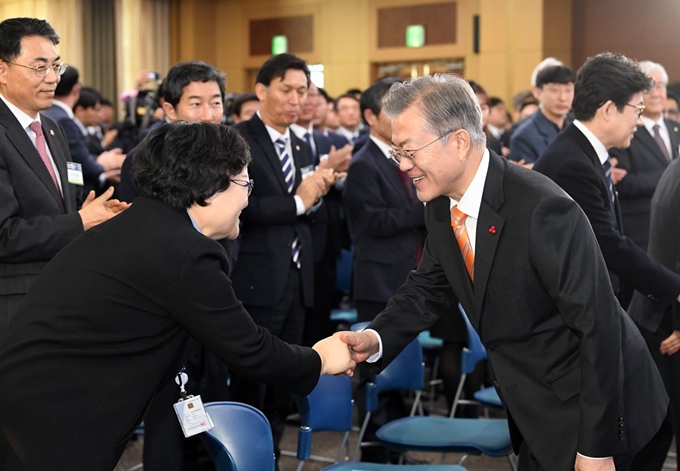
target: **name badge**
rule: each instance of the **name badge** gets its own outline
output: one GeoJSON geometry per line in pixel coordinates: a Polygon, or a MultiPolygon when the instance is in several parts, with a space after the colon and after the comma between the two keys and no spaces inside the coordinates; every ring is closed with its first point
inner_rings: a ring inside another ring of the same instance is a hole
{"type": "Polygon", "coordinates": [[[214,425],[211,419],[205,410],[200,395],[196,396],[188,395],[185,389],[188,380],[188,376],[183,368],[175,377],[175,382],[179,385],[181,398],[173,406],[183,432],[185,437],[187,438],[211,429],[214,425]]]}
{"type": "Polygon", "coordinates": [[[80,163],[72,162],[67,162],[67,171],[68,183],[83,186],[84,184],[82,169],[82,165],[80,163]]]}
{"type": "Polygon", "coordinates": [[[312,165],[307,165],[309,166],[301,167],[300,171],[301,173],[301,177],[303,180],[313,174],[314,170],[314,166],[312,165]]]}

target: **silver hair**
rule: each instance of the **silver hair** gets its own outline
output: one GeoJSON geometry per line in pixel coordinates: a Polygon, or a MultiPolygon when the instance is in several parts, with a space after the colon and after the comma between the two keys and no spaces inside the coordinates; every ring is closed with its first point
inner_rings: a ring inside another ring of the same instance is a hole
{"type": "Polygon", "coordinates": [[[640,61],[639,64],[640,67],[645,74],[649,75],[654,72],[658,72],[661,76],[663,85],[667,85],[669,81],[668,75],[665,69],[661,64],[645,60],[647,61],[640,61]]]}
{"type": "Polygon", "coordinates": [[[433,76],[418,77],[405,82],[394,84],[386,94],[383,101],[383,110],[392,119],[404,112],[409,107],[416,106],[425,119],[427,129],[436,135],[443,136],[451,130],[465,129],[470,135],[472,146],[484,148],[486,144],[486,136],[483,130],[482,113],[479,103],[469,83],[461,76],[449,74],[437,74],[433,76]]]}

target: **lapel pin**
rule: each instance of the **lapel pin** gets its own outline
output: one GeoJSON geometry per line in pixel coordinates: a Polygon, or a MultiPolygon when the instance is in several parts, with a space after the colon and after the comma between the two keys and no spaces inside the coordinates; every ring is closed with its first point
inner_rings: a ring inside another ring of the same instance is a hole
{"type": "Polygon", "coordinates": [[[488,231],[492,234],[496,234],[496,227],[492,225],[493,226],[490,226],[488,231]]]}
{"type": "Polygon", "coordinates": [[[53,136],[55,135],[53,130],[50,129],[49,132],[50,135],[53,136]]]}
{"type": "Polygon", "coordinates": [[[298,145],[296,145],[295,148],[296,151],[300,151],[300,146],[298,145]]]}
{"type": "Polygon", "coordinates": [[[679,130],[677,126],[676,126],[673,128],[674,132],[678,132],[678,130],[679,130]]]}

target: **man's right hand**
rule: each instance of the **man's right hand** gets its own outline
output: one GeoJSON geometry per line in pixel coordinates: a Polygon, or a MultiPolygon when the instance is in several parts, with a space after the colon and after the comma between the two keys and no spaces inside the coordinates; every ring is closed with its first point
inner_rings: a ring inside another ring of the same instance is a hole
{"type": "Polygon", "coordinates": [[[338,172],[345,172],[349,166],[351,160],[353,147],[349,144],[347,144],[340,149],[336,150],[334,145],[331,148],[327,158],[323,159],[319,164],[318,168],[331,168],[338,172]]]}
{"type": "Polygon", "coordinates": [[[295,194],[301,198],[306,212],[308,210],[327,193],[330,188],[335,182],[333,169],[318,169],[310,175],[303,179],[297,189],[295,194]]]}
{"type": "Polygon", "coordinates": [[[105,172],[111,170],[120,169],[122,166],[125,159],[126,155],[122,153],[122,149],[117,148],[109,151],[105,151],[98,156],[97,161],[104,169],[105,172]]]}
{"type": "Polygon", "coordinates": [[[345,332],[340,332],[340,339],[349,346],[352,359],[357,363],[365,361],[371,356],[378,352],[380,346],[377,337],[371,332],[357,332],[347,331],[345,332]]]}
{"type": "Polygon", "coordinates": [[[78,212],[82,220],[84,231],[109,219],[128,208],[130,204],[114,199],[110,199],[114,191],[114,187],[110,187],[100,196],[95,198],[95,192],[91,190],[81,208],[78,212]]]}

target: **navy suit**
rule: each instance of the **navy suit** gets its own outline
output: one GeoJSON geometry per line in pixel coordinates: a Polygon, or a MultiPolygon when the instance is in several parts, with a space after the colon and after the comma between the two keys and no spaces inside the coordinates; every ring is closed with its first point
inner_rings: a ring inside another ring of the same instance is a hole
{"type": "Polygon", "coordinates": [[[326,130],[326,132],[322,134],[330,140],[332,145],[339,149],[343,147],[349,143],[347,139],[343,136],[336,132],[330,130],[326,130]]]}
{"type": "MultiPolygon", "coordinates": [[[[640,126],[636,132],[629,148],[625,149],[610,149],[610,155],[618,159],[617,167],[627,170],[627,174],[616,186],[618,193],[621,209],[623,227],[627,236],[629,237],[645,251],[647,247],[650,227],[650,214],[651,200],[660,178],[669,163],[656,142],[645,126],[640,126]]],[[[675,159],[678,155],[678,146],[680,146],[680,123],[667,119],[663,119],[669,134],[671,145],[671,159],[675,159]]]]}
{"type": "MultiPolygon", "coordinates": [[[[524,159],[526,163],[532,163],[536,162],[541,154],[556,137],[560,131],[556,125],[547,119],[540,109],[528,118],[512,135],[510,143],[510,159],[517,161],[524,159]]],[[[567,119],[565,126],[570,123],[567,119]]]]}
{"type": "Polygon", "coordinates": [[[82,169],[84,181],[83,192],[83,196],[86,197],[90,190],[101,190],[100,176],[104,171],[103,167],[96,161],[98,156],[90,154],[87,144],[87,138],[75,122],[59,105],[54,105],[50,108],[42,113],[46,115],[58,122],[62,127],[66,136],[72,160],[82,165],[82,169]]]}

